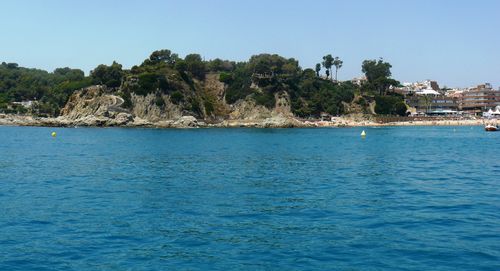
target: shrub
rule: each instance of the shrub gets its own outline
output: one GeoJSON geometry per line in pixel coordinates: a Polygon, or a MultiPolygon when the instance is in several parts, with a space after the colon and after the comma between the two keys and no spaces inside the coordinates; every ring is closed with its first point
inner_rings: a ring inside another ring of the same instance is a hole
{"type": "Polygon", "coordinates": [[[231,73],[223,72],[221,73],[220,73],[219,77],[219,81],[226,84],[230,84],[233,80],[233,77],[231,73]]]}
{"type": "Polygon", "coordinates": [[[147,94],[155,91],[157,87],[158,83],[158,77],[156,74],[150,73],[143,73],[138,76],[138,81],[139,87],[135,90],[136,94],[141,95],[147,95],[147,94]]]}
{"type": "Polygon", "coordinates": [[[274,96],[271,92],[267,91],[263,91],[262,93],[258,93],[254,94],[253,98],[258,105],[262,105],[270,109],[275,107],[275,105],[276,101],[274,96]]]}
{"type": "Polygon", "coordinates": [[[131,95],[129,91],[122,91],[124,92],[120,92],[119,95],[124,101],[122,107],[127,108],[132,108],[132,106],[131,95]]]}
{"type": "Polygon", "coordinates": [[[184,99],[184,94],[183,96],[182,92],[178,91],[173,91],[170,97],[170,98],[172,102],[172,103],[176,104],[180,104],[184,99]]]}
{"type": "Polygon", "coordinates": [[[165,102],[162,97],[161,95],[157,95],[155,98],[155,105],[161,108],[165,106],[165,102]]]}
{"type": "Polygon", "coordinates": [[[198,100],[194,98],[192,98],[191,100],[190,98],[191,110],[192,112],[196,114],[201,116],[202,115],[201,112],[201,108],[200,104],[198,100]]]}
{"type": "Polygon", "coordinates": [[[204,102],[205,111],[207,115],[209,115],[213,113],[214,111],[214,106],[212,102],[213,101],[208,100],[207,98],[204,102]]]}

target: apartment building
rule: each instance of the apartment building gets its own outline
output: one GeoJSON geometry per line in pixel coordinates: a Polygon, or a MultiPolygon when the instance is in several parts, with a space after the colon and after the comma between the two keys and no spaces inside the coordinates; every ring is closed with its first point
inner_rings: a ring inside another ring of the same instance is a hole
{"type": "Polygon", "coordinates": [[[459,99],[459,109],[467,112],[477,114],[488,110],[494,108],[500,104],[500,90],[496,90],[492,88],[491,84],[486,83],[470,89],[467,91],[462,92],[461,96],[459,99]]]}

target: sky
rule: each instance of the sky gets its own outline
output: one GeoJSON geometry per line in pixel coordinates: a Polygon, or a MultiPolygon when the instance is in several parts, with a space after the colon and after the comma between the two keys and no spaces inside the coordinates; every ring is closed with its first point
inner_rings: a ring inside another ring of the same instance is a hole
{"type": "Polygon", "coordinates": [[[110,64],[115,60],[127,68],[140,63],[155,50],[168,49],[182,56],[191,53],[199,53],[207,60],[216,58],[243,61],[258,53],[275,53],[288,58],[295,57],[303,68],[312,68],[327,54],[340,57],[345,63],[339,71],[339,81],[361,76],[362,60],[382,58],[392,64],[393,77],[402,82],[422,81],[428,79],[437,80],[441,87],[467,87],[486,82],[492,83],[496,88],[500,86],[500,1],[494,0],[296,0],[134,0],[82,0],[78,1],[56,0],[1,0],[0,5],[0,61],[17,63],[21,66],[44,69],[51,71],[58,67],[80,68],[87,73],[100,64],[110,64]]]}

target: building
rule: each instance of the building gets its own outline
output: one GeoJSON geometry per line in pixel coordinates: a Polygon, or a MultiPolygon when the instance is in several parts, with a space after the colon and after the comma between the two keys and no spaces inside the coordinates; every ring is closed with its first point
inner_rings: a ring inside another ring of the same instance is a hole
{"type": "Polygon", "coordinates": [[[394,92],[404,95],[409,95],[413,94],[422,95],[438,95],[442,94],[438,84],[436,81],[428,80],[422,82],[410,83],[406,82],[402,84],[402,86],[394,88],[394,92]]]}
{"type": "Polygon", "coordinates": [[[12,102],[13,105],[19,105],[24,107],[25,108],[30,108],[37,102],[35,101],[22,101],[20,102],[12,102]]]}
{"type": "Polygon", "coordinates": [[[325,112],[321,112],[320,115],[321,122],[322,121],[331,121],[332,119],[332,115],[329,115],[331,114],[325,112]]]}
{"type": "Polygon", "coordinates": [[[453,113],[459,111],[459,99],[456,97],[451,97],[443,95],[407,95],[405,98],[406,103],[411,107],[415,108],[417,113],[424,113],[429,114],[443,112],[453,113]]]}
{"type": "Polygon", "coordinates": [[[416,114],[422,113],[429,114],[442,115],[453,114],[457,113],[459,105],[458,98],[445,95],[445,92],[440,90],[438,83],[432,80],[424,80],[426,81],[413,83],[403,83],[401,87],[396,88],[395,92],[399,93],[405,96],[405,101],[410,107],[415,108],[416,114]]]}
{"type": "Polygon", "coordinates": [[[460,102],[459,108],[464,111],[474,114],[480,114],[485,111],[492,109],[500,105],[500,90],[494,90],[490,83],[486,83],[477,86],[461,93],[460,102]]]}
{"type": "Polygon", "coordinates": [[[415,83],[403,83],[402,86],[395,88],[394,91],[405,96],[405,101],[410,107],[415,108],[414,114],[442,115],[446,115],[462,113],[478,115],[483,113],[500,105],[500,89],[496,90],[488,83],[482,84],[475,87],[462,89],[458,88],[444,90],[440,90],[437,81],[428,80],[415,83]]]}
{"type": "Polygon", "coordinates": [[[364,84],[366,81],[367,83],[367,78],[364,76],[360,77],[356,77],[351,80],[351,82],[355,85],[360,86],[364,84]]]}

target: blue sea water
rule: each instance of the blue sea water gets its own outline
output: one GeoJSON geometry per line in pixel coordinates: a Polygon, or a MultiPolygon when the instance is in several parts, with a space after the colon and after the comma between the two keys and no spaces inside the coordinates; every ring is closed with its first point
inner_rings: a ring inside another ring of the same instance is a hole
{"type": "Polygon", "coordinates": [[[50,128],[0,127],[0,270],[454,270],[500,270],[500,133],[485,133],[481,127],[404,127],[366,128],[367,139],[360,139],[361,128],[326,129],[203,129],[181,130],[102,128],[50,128]],[[53,130],[57,132],[56,139],[49,136],[53,130]]]}

